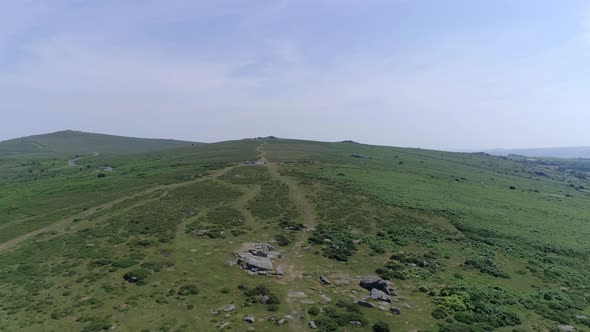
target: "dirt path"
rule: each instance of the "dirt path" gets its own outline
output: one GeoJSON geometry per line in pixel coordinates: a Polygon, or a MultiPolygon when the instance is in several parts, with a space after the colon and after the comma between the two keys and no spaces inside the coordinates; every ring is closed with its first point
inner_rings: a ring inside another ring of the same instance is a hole
{"type": "MultiPolygon", "coordinates": [[[[77,161],[83,158],[90,157],[88,156],[83,156],[79,157],[72,159],[68,161],[68,165],[71,166],[75,167],[79,167],[80,165],[77,164],[77,161]]],[[[95,157],[99,155],[99,153],[98,152],[94,152],[92,156],[93,157],[95,157]]]]}
{"type": "Polygon", "coordinates": [[[132,199],[151,194],[157,191],[162,190],[166,191],[208,180],[224,175],[227,172],[236,167],[237,166],[230,166],[213,172],[208,175],[198,179],[169,185],[158,185],[141,191],[134,194],[126,195],[109,202],[98,205],[66,218],[57,221],[49,225],[22,235],[0,244],[0,254],[14,247],[24,241],[40,234],[61,228],[73,223],[74,220],[87,218],[97,212],[101,210],[110,208],[115,205],[129,199],[132,199]]]}
{"type": "MultiPolygon", "coordinates": [[[[314,228],[317,223],[317,216],[315,210],[296,180],[290,177],[284,176],[280,174],[280,164],[269,161],[263,144],[256,149],[259,153],[258,158],[258,162],[264,162],[272,177],[288,186],[289,190],[289,198],[293,202],[303,221],[307,228],[314,228]]],[[[288,294],[296,294],[299,292],[291,292],[298,287],[297,282],[303,275],[303,268],[300,261],[303,256],[303,246],[307,243],[309,236],[306,231],[301,231],[297,239],[294,241],[289,254],[284,256],[283,263],[286,267],[283,278],[281,282],[292,286],[288,294]]],[[[303,317],[302,309],[300,299],[289,297],[286,302],[292,315],[296,318],[292,320],[291,326],[293,331],[300,331],[303,329],[301,317],[303,317]]]]}

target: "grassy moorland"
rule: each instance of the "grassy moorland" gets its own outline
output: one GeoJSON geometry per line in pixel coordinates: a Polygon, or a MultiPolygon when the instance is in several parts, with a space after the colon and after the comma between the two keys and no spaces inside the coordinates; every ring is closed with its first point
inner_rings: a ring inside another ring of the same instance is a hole
{"type": "Polygon", "coordinates": [[[309,330],[312,320],[319,331],[371,331],[380,326],[395,331],[559,331],[570,325],[581,331],[590,330],[590,229],[589,188],[584,160],[510,158],[346,143],[328,143],[275,139],[259,139],[227,142],[124,155],[106,153],[81,159],[76,166],[68,165],[68,157],[40,155],[5,156],[0,162],[0,331],[214,331],[221,330],[292,331],[309,330]],[[285,271],[279,276],[252,275],[228,263],[249,242],[270,242],[283,256],[273,262],[285,271]],[[354,304],[367,293],[359,285],[360,275],[377,274],[398,289],[385,311],[354,304]],[[257,165],[242,165],[242,161],[260,159],[257,165]],[[320,283],[320,275],[330,280],[330,285],[320,283]],[[399,315],[387,310],[392,306],[400,310],[399,315]],[[252,324],[243,320],[247,315],[255,319],[252,324]],[[231,303],[235,309],[223,311],[231,303]]]}

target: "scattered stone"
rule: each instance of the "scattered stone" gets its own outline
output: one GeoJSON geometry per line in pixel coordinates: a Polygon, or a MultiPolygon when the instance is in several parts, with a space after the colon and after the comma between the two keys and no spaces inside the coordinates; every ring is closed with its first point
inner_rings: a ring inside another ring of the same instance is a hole
{"type": "Polygon", "coordinates": [[[116,327],[117,326],[113,325],[111,326],[110,326],[108,330],[112,331],[116,329],[116,327]]]}
{"type": "Polygon", "coordinates": [[[268,304],[272,302],[272,301],[269,296],[265,295],[263,296],[259,299],[259,302],[262,304],[268,304]]]}
{"type": "Polygon", "coordinates": [[[291,320],[295,318],[291,315],[286,315],[282,317],[286,318],[284,319],[291,320]]]}
{"type": "Polygon", "coordinates": [[[364,325],[359,321],[351,321],[349,322],[350,324],[351,325],[355,327],[361,327],[364,325]]]}
{"type": "Polygon", "coordinates": [[[322,284],[326,285],[330,285],[332,283],[324,276],[320,276],[319,279],[322,284]]]}
{"type": "Polygon", "coordinates": [[[383,305],[379,305],[378,308],[379,309],[383,311],[388,311],[389,308],[387,306],[383,305]]]}
{"type": "Polygon", "coordinates": [[[283,318],[277,321],[278,326],[279,325],[282,325],[286,323],[286,319],[284,318],[283,318]]]}
{"type": "Polygon", "coordinates": [[[261,275],[266,275],[269,273],[266,271],[258,271],[258,274],[261,275]]]}
{"type": "Polygon", "coordinates": [[[281,276],[284,274],[284,270],[282,266],[278,266],[275,271],[275,274],[281,276]]]}
{"type": "Polygon", "coordinates": [[[231,324],[230,322],[226,322],[222,324],[219,327],[219,329],[223,330],[224,329],[228,328],[231,324]]]}
{"type": "Polygon", "coordinates": [[[378,289],[374,288],[370,290],[370,298],[373,300],[377,300],[389,303],[391,303],[391,300],[389,296],[384,292],[378,289]]]}
{"type": "Polygon", "coordinates": [[[332,299],[325,294],[322,293],[321,295],[320,293],[320,297],[323,302],[332,302],[332,299]]]}
{"type": "Polygon", "coordinates": [[[193,230],[192,233],[194,235],[200,236],[209,233],[209,230],[207,229],[204,229],[200,230],[193,230]]]}
{"type": "Polygon", "coordinates": [[[332,243],[332,241],[331,240],[326,238],[326,239],[323,240],[324,243],[332,243]]]}
{"type": "Polygon", "coordinates": [[[216,316],[220,313],[216,310],[212,310],[210,311],[213,316],[216,316]]]}
{"type": "Polygon", "coordinates": [[[312,329],[316,329],[318,328],[315,322],[316,321],[311,320],[313,321],[309,321],[309,323],[308,323],[310,328],[312,329]]]}
{"type": "Polygon", "coordinates": [[[225,265],[226,263],[226,265],[231,267],[237,265],[237,262],[233,260],[228,260],[230,261],[226,261],[225,265]]]}
{"type": "Polygon", "coordinates": [[[357,303],[359,305],[365,307],[372,308],[376,306],[372,303],[367,301],[362,300],[358,300],[357,303]]]}
{"type": "Polygon", "coordinates": [[[247,316],[242,320],[246,321],[246,322],[251,324],[255,322],[255,318],[252,316],[247,316]]]}
{"type": "Polygon", "coordinates": [[[235,307],[236,308],[234,304],[232,304],[225,306],[222,310],[225,312],[230,312],[235,311],[235,307]]]}
{"type": "Polygon", "coordinates": [[[570,332],[575,331],[575,327],[574,327],[570,325],[559,325],[558,327],[561,331],[570,332]]]}
{"type": "Polygon", "coordinates": [[[586,319],[589,318],[585,315],[576,315],[574,316],[578,319],[586,319]]]}
{"type": "Polygon", "coordinates": [[[230,314],[228,313],[227,312],[224,316],[226,319],[230,317],[230,314]]]}
{"type": "Polygon", "coordinates": [[[307,298],[307,295],[302,291],[290,291],[292,290],[288,291],[288,297],[291,298],[307,298]]]}
{"type": "Polygon", "coordinates": [[[393,314],[399,315],[401,314],[401,310],[399,308],[395,307],[391,307],[390,310],[393,314]]]}

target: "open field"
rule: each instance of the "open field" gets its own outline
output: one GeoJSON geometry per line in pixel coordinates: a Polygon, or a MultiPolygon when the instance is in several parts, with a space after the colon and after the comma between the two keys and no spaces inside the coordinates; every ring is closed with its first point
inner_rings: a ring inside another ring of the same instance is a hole
{"type": "Polygon", "coordinates": [[[557,159],[537,161],[516,158],[364,145],[351,142],[330,143],[266,138],[206,144],[125,155],[105,153],[81,159],[76,167],[68,165],[69,156],[6,156],[0,162],[0,331],[217,331],[221,329],[240,331],[303,331],[315,325],[318,331],[370,331],[378,321],[395,331],[557,331],[571,324],[579,331],[590,330],[590,191],[584,163],[557,159]],[[269,243],[282,257],[273,259],[273,270],[266,273],[248,273],[235,264],[235,256],[253,243],[269,243]],[[389,303],[370,300],[376,307],[370,308],[355,304],[369,293],[359,286],[362,276],[374,274],[390,282],[395,289],[389,303]]]}

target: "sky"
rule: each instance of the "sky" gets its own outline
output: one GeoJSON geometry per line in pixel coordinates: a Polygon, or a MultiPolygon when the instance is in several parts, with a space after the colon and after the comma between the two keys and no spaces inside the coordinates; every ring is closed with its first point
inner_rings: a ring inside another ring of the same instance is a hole
{"type": "Polygon", "coordinates": [[[67,129],[132,136],[170,138],[208,142],[270,135],[327,141],[353,140],[373,144],[441,149],[446,150],[590,145],[590,3],[586,1],[506,0],[236,0],[232,1],[132,0],[2,0],[0,15],[0,140],[67,129]]]}

